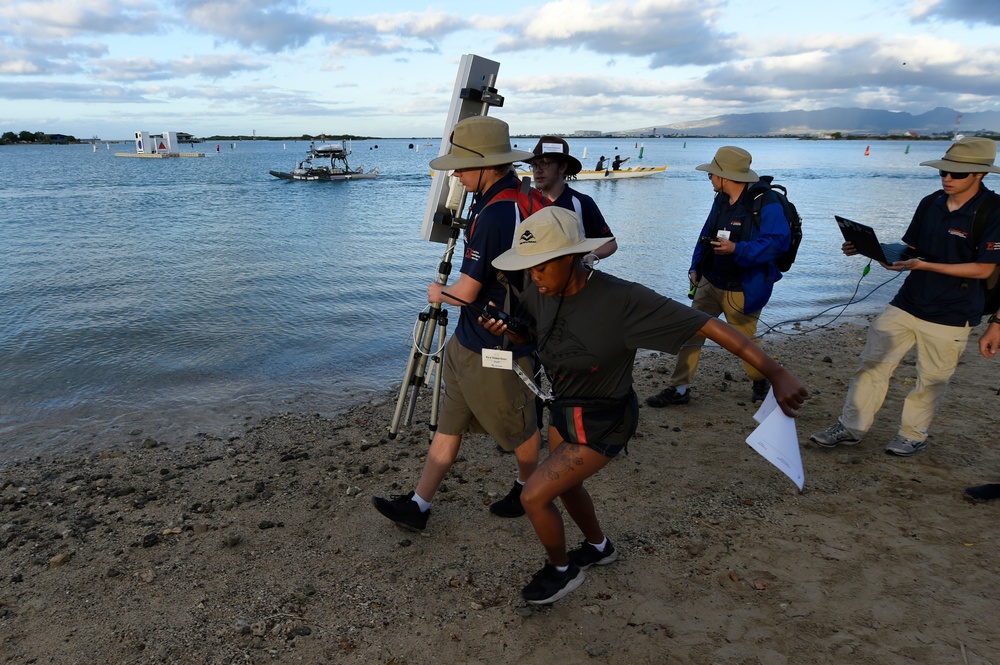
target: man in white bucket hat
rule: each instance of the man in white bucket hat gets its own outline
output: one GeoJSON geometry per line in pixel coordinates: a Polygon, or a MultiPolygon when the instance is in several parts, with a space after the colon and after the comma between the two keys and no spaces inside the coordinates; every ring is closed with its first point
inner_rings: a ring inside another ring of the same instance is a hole
{"type": "MultiPolygon", "coordinates": [[[[470,220],[464,232],[464,250],[459,281],[446,286],[434,281],[428,287],[428,302],[461,306],[457,329],[447,343],[443,363],[444,388],[440,416],[420,480],[412,493],[391,498],[373,497],[375,509],[401,527],[422,532],[430,514],[430,502],[456,458],[465,432],[489,433],[505,451],[513,451],[518,465],[518,477],[508,495],[489,506],[492,513],[501,517],[517,517],[524,514],[519,498],[521,488],[537,465],[540,440],[534,406],[534,394],[513,372],[484,367],[482,351],[503,347],[506,340],[485,330],[476,320],[491,301],[502,305],[510,301],[504,279],[490,263],[512,245],[516,226],[522,221],[517,200],[507,196],[520,185],[511,164],[533,158],[532,153],[511,148],[508,125],[495,117],[477,116],[460,120],[454,128],[448,153],[429,162],[432,169],[450,170],[473,196],[470,220]]],[[[532,374],[529,347],[510,346],[514,359],[525,372],[532,374]]],[[[507,277],[513,282],[519,274],[507,277]]]]}
{"type": "MultiPolygon", "coordinates": [[[[965,347],[972,326],[980,324],[984,303],[983,280],[991,275],[1000,261],[1000,210],[995,208],[984,221],[981,234],[972,232],[979,208],[995,195],[981,184],[986,173],[1000,173],[994,164],[997,143],[987,138],[969,137],[953,143],[942,159],[920,163],[939,170],[943,189],[922,199],[903,238],[912,258],[882,266],[891,271],[909,271],[902,287],[884,311],[871,323],[859,365],[851,379],[841,416],[831,427],[810,437],[818,446],[829,448],[857,443],[871,427],[887,393],[890,378],[903,357],[916,345],[917,353],[917,383],[905,399],[898,433],[886,446],[886,453],[908,457],[925,448],[929,427],[965,347]]],[[[846,255],[858,254],[852,243],[844,243],[843,250],[846,255]]]]}
{"type": "Polygon", "coordinates": [[[531,282],[523,292],[522,307],[529,325],[525,331],[511,331],[493,318],[482,325],[495,334],[507,334],[514,343],[536,342],[537,352],[548,376],[556,399],[550,403],[549,454],[529,479],[520,498],[547,555],[547,563],[522,590],[523,598],[533,604],[551,604],[582,584],[586,568],[611,564],[618,553],[603,531],[596,514],[594,501],[582,484],[620,453],[637,430],[638,402],[631,382],[637,348],[646,348],[675,353],[692,334],[703,334],[750,364],[773,382],[775,399],[786,414],[795,417],[807,394],[800,381],[733,327],[709,315],[676,302],[642,286],[584,266],[583,257],[605,242],[607,238],[587,238],[576,213],[552,205],[528,217],[518,228],[514,246],[495,259],[493,265],[503,271],[530,270],[531,282]],[[585,538],[573,551],[567,551],[562,517],[554,502],[558,498],[585,538]]]}

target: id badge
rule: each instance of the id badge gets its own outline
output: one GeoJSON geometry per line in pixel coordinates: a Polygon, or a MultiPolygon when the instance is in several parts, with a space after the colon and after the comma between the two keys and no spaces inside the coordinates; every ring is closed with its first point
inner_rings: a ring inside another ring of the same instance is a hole
{"type": "Polygon", "coordinates": [[[488,368],[509,370],[513,370],[513,355],[511,351],[498,349],[483,349],[482,354],[482,364],[484,368],[488,368]]]}

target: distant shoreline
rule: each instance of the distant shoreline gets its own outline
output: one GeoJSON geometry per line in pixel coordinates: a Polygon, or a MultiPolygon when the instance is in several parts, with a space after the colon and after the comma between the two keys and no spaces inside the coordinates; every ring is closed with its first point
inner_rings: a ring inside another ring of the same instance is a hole
{"type": "MultiPolygon", "coordinates": [[[[788,139],[811,141],[915,141],[927,142],[956,140],[954,136],[915,136],[881,135],[819,136],[812,134],[751,135],[728,134],[712,135],[695,134],[687,135],[638,135],[577,136],[570,134],[562,134],[565,138],[577,141],[585,140],[638,139],[648,140],[653,139],[679,140],[698,139],[788,139]]],[[[331,137],[320,139],[297,137],[262,137],[234,136],[232,137],[210,137],[183,143],[243,142],[260,141],[274,142],[278,141],[289,142],[334,141],[346,140],[357,141],[388,140],[418,141],[441,140],[436,137],[331,137]]],[[[135,139],[97,139],[93,138],[60,143],[50,142],[23,142],[9,143],[0,141],[0,146],[34,146],[41,145],[64,146],[75,146],[95,144],[123,144],[132,143],[135,139]]],[[[967,135],[1000,141],[1000,134],[984,133],[971,133],[967,135]]],[[[511,136],[512,140],[517,139],[535,139],[539,136],[535,134],[520,134],[511,136]]]]}

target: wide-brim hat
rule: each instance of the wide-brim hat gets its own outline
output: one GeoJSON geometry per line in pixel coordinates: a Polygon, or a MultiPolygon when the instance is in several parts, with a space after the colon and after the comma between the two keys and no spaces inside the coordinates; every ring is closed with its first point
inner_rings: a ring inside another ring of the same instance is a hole
{"type": "Polygon", "coordinates": [[[542,136],[532,151],[534,156],[531,160],[525,160],[530,163],[533,159],[544,156],[555,156],[560,158],[567,164],[566,175],[570,176],[578,174],[582,168],[581,162],[570,154],[570,150],[567,142],[562,138],[551,136],[542,136]]]}
{"type": "Polygon", "coordinates": [[[725,146],[718,149],[711,163],[695,166],[696,170],[704,171],[725,179],[737,182],[753,183],[759,181],[759,175],[749,168],[752,161],[750,153],[741,148],[733,146],[725,146]]]}
{"type": "Polygon", "coordinates": [[[531,152],[511,149],[508,124],[504,121],[486,116],[473,116],[457,122],[450,137],[450,147],[448,153],[430,161],[430,168],[438,170],[446,170],[487,167],[526,161],[534,156],[531,152]]]}
{"type": "Polygon", "coordinates": [[[920,166],[927,166],[948,172],[963,173],[1000,173],[1000,168],[994,165],[997,149],[997,143],[989,138],[971,137],[958,140],[949,147],[942,159],[920,162],[920,166]]]}
{"type": "Polygon", "coordinates": [[[492,265],[500,270],[507,271],[524,270],[561,256],[590,253],[613,239],[608,237],[598,238],[587,238],[580,220],[575,212],[556,206],[548,206],[526,218],[516,229],[517,237],[513,247],[493,260],[492,265]]]}

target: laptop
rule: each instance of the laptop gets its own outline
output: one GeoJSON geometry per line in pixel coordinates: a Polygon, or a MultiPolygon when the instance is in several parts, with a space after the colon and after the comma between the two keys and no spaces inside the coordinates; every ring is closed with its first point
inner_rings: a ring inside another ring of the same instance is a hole
{"type": "Polygon", "coordinates": [[[911,258],[909,247],[902,243],[881,243],[872,227],[835,215],[836,220],[845,240],[852,243],[859,253],[867,257],[886,264],[891,264],[895,262],[911,258]]]}

